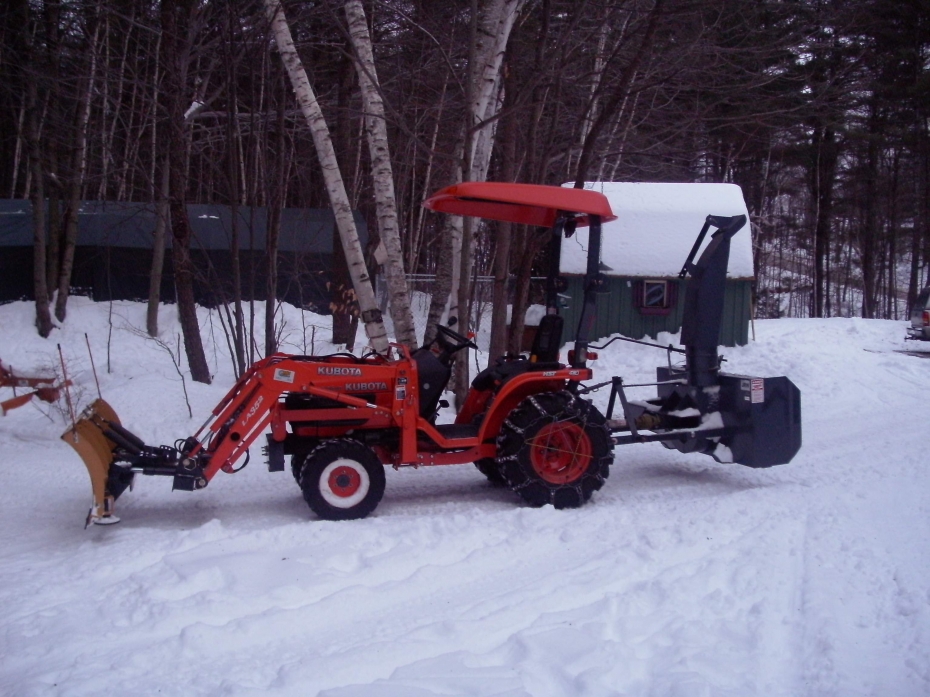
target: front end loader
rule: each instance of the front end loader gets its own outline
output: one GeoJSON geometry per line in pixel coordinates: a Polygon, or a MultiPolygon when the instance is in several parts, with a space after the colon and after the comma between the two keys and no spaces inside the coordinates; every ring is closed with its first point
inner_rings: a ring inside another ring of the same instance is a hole
{"type": "Polygon", "coordinates": [[[310,508],[324,520],[360,519],[375,510],[385,490],[384,467],[418,467],[474,463],[490,481],[511,487],[527,504],[570,508],[583,505],[607,481],[615,445],[658,440],[666,446],[755,467],[787,463],[800,447],[800,395],[787,378],[755,378],[722,374],[716,351],[730,238],[745,225],[745,219],[709,217],[682,272],[691,274],[686,297],[684,365],[658,368],[657,399],[640,402],[628,400],[621,377],[593,385],[589,341],[603,279],[599,271],[601,224],[617,218],[604,195],[591,191],[538,185],[473,182],[448,187],[431,196],[423,205],[438,212],[514,222],[548,229],[550,262],[546,291],[546,312],[529,355],[499,357],[476,376],[454,424],[435,423],[456,352],[477,346],[449,326],[440,326],[435,343],[413,350],[395,344],[391,355],[338,353],[324,356],[271,355],[250,366],[195,434],[168,446],[149,446],[122,425],[114,410],[101,398],[90,405],[62,438],[79,453],[90,475],[94,499],[85,523],[115,523],[114,503],[139,474],[172,477],[173,489],[193,491],[205,488],[218,472],[237,473],[248,462],[249,448],[264,433],[268,471],[283,471],[289,455],[290,470],[310,508]],[[589,242],[581,316],[566,363],[560,355],[563,327],[557,300],[564,283],[558,276],[561,238],[589,225],[589,242]],[[585,395],[608,384],[612,390],[606,417],[585,395]],[[697,264],[691,262],[710,226],[718,229],[697,264]],[[619,398],[623,417],[612,418],[619,398]]]}

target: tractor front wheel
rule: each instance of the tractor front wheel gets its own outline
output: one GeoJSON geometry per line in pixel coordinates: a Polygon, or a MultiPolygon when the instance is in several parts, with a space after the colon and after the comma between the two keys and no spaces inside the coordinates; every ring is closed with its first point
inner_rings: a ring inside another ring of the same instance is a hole
{"type": "Polygon", "coordinates": [[[302,443],[302,449],[291,456],[291,472],[296,483],[300,486],[300,478],[304,463],[310,452],[319,444],[319,440],[313,441],[306,441],[302,443]]]}
{"type": "Polygon", "coordinates": [[[296,453],[291,456],[291,471],[294,479],[298,486],[300,485],[300,478],[302,469],[308,453],[296,453]]]}
{"type": "Polygon", "coordinates": [[[506,481],[525,501],[534,506],[541,506],[550,503],[556,508],[573,508],[583,505],[595,490],[600,489],[609,474],[609,468],[613,458],[613,448],[603,415],[592,405],[569,392],[565,391],[533,395],[523,400],[505,420],[497,441],[497,466],[506,481]]]}
{"type": "Polygon", "coordinates": [[[313,512],[324,520],[347,520],[363,518],[374,510],[382,498],[385,488],[384,467],[376,454],[369,448],[356,440],[345,438],[324,441],[307,455],[301,468],[299,482],[304,498],[313,512]]]}

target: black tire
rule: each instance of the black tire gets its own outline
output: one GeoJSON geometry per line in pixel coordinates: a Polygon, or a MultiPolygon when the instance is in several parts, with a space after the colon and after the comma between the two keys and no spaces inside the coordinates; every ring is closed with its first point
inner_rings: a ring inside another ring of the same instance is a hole
{"type": "Polygon", "coordinates": [[[299,445],[299,449],[291,455],[291,473],[296,483],[300,486],[300,478],[301,472],[304,462],[311,451],[321,443],[318,439],[303,438],[299,445]]]}
{"type": "Polygon", "coordinates": [[[497,440],[497,466],[508,485],[533,507],[550,503],[556,508],[572,508],[582,506],[608,477],[613,457],[613,447],[603,415],[589,403],[566,391],[537,394],[524,399],[505,420],[497,440]]]}
{"type": "Polygon", "coordinates": [[[291,471],[294,479],[298,486],[300,485],[300,477],[304,462],[307,456],[307,453],[296,453],[291,456],[291,471]]]}
{"type": "Polygon", "coordinates": [[[476,468],[484,475],[493,486],[507,486],[507,481],[500,471],[494,458],[482,458],[474,463],[476,468]]]}
{"type": "MultiPolygon", "coordinates": [[[[507,486],[507,481],[501,473],[494,458],[483,458],[474,462],[475,467],[484,475],[492,486],[498,487],[507,486]]],[[[480,426],[487,414],[487,410],[475,416],[472,420],[472,425],[480,426]]]]}
{"type": "Polygon", "coordinates": [[[374,510],[382,498],[385,488],[384,467],[377,456],[372,450],[356,440],[344,438],[324,441],[304,458],[299,482],[304,498],[313,512],[324,520],[348,520],[364,518],[374,510]]]}

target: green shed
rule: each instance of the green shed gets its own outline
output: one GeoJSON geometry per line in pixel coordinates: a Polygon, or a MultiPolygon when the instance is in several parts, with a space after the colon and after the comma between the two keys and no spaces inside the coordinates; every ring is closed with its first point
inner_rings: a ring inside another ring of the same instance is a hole
{"type": "MultiPolygon", "coordinates": [[[[618,219],[603,225],[601,268],[608,280],[608,288],[598,299],[598,310],[593,341],[616,333],[632,338],[655,337],[661,332],[677,333],[681,329],[686,279],[679,280],[678,275],[708,214],[724,216],[749,215],[740,188],[732,184],[690,184],[593,182],[585,185],[606,195],[618,219]]],[[[753,276],[751,233],[748,224],[732,238],[724,311],[720,334],[720,345],[730,346],[748,344],[753,276]]],[[[587,228],[580,228],[573,236],[562,241],[561,272],[568,282],[566,305],[561,311],[566,320],[563,341],[570,341],[577,327],[583,296],[583,278],[587,247],[587,228]]]]}

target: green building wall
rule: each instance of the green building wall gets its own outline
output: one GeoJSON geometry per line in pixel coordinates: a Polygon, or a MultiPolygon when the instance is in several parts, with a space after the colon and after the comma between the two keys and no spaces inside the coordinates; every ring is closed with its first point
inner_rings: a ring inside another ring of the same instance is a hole
{"type": "MultiPolygon", "coordinates": [[[[667,316],[642,315],[634,304],[634,283],[640,279],[629,277],[610,277],[609,282],[609,291],[598,295],[598,306],[594,334],[588,339],[592,341],[618,333],[637,340],[646,337],[656,338],[660,331],[675,333],[680,330],[683,315],[685,282],[669,279],[669,284],[678,283],[677,306],[667,316]]],[[[751,280],[731,279],[727,281],[719,344],[726,346],[744,345],[748,343],[751,308],[751,280]]],[[[568,277],[569,284],[565,294],[571,297],[567,307],[560,312],[565,319],[562,341],[567,342],[572,340],[576,332],[583,298],[583,277],[568,277]]]]}

